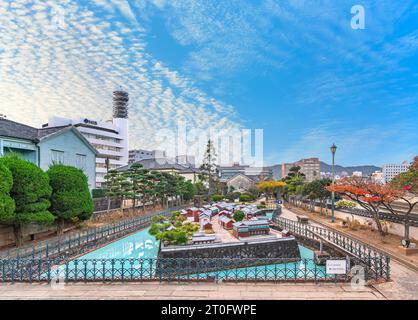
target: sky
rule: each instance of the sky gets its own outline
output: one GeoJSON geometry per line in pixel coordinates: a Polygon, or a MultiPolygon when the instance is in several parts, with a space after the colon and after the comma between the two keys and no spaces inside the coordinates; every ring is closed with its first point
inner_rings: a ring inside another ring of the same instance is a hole
{"type": "Polygon", "coordinates": [[[227,1],[159,0],[98,0],[86,1],[16,0],[10,1],[0,0],[0,114],[5,114],[8,119],[36,126],[46,123],[50,115],[107,119],[111,117],[111,93],[120,86],[130,94],[130,141],[132,147],[153,148],[158,130],[176,126],[179,120],[187,122],[188,127],[219,130],[240,128],[263,129],[265,164],[271,165],[316,156],[329,164],[331,160],[329,146],[334,142],[338,147],[335,161],[341,165],[351,165],[395,163],[412,159],[418,152],[418,1],[278,0],[231,0],[227,1]],[[365,29],[353,29],[351,7],[357,4],[363,5],[365,12],[365,29]]]}

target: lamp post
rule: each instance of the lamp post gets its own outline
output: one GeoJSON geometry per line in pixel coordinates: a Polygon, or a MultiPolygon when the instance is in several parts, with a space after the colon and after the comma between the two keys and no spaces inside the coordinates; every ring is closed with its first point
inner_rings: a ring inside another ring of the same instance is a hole
{"type": "MultiPolygon", "coordinates": [[[[332,185],[334,185],[335,181],[335,173],[334,169],[335,165],[335,155],[337,148],[337,147],[334,143],[330,148],[332,155],[332,185]]],[[[336,222],[335,221],[334,210],[335,212],[335,193],[336,192],[332,191],[332,197],[331,195],[332,205],[332,223],[336,222]]]]}

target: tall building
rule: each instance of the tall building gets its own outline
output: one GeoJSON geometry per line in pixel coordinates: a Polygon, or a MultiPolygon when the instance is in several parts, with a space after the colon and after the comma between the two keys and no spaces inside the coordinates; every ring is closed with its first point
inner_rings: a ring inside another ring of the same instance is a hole
{"type": "Polygon", "coordinates": [[[310,182],[321,178],[320,171],[320,162],[319,158],[306,158],[293,163],[283,163],[282,166],[282,177],[286,177],[289,173],[290,169],[293,167],[298,166],[301,168],[300,172],[304,173],[306,178],[306,181],[310,182]]]}
{"type": "Polygon", "coordinates": [[[406,161],[405,161],[400,164],[387,164],[383,165],[382,170],[384,178],[386,183],[390,182],[392,179],[401,173],[405,172],[409,170],[410,165],[411,164],[406,161]]]}
{"type": "Polygon", "coordinates": [[[71,125],[77,128],[80,132],[93,146],[99,153],[96,158],[96,188],[102,187],[105,181],[104,178],[108,170],[115,169],[127,165],[129,160],[129,134],[128,111],[128,105],[129,97],[127,92],[121,91],[113,91],[113,118],[109,121],[101,121],[93,119],[83,118],[79,118],[71,119],[59,117],[53,117],[49,118],[48,123],[42,126],[48,128],[71,125]]]}

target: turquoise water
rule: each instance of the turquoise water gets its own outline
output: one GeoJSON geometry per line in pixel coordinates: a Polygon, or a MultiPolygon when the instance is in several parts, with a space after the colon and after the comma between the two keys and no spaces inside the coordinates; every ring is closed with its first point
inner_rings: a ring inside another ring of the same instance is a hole
{"type": "MultiPolygon", "coordinates": [[[[159,241],[149,234],[147,228],[132,235],[109,244],[101,248],[84,255],[64,265],[59,266],[52,271],[57,272],[62,278],[64,273],[68,279],[150,279],[155,278],[156,263],[159,247],[159,241]]],[[[302,260],[297,262],[281,264],[276,264],[251,267],[238,268],[190,275],[183,276],[189,279],[200,279],[209,277],[213,277],[218,280],[224,279],[273,279],[271,280],[283,279],[326,278],[325,268],[321,266],[316,266],[312,260],[314,256],[313,251],[300,245],[299,248],[302,260]]]]}

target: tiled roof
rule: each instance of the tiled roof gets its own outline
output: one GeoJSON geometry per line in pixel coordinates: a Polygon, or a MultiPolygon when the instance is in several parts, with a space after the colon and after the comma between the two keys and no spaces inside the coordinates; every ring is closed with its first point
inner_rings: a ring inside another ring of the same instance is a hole
{"type": "Polygon", "coordinates": [[[0,136],[3,136],[28,140],[35,142],[38,141],[38,129],[19,123],[6,119],[0,117],[0,136]]]}

